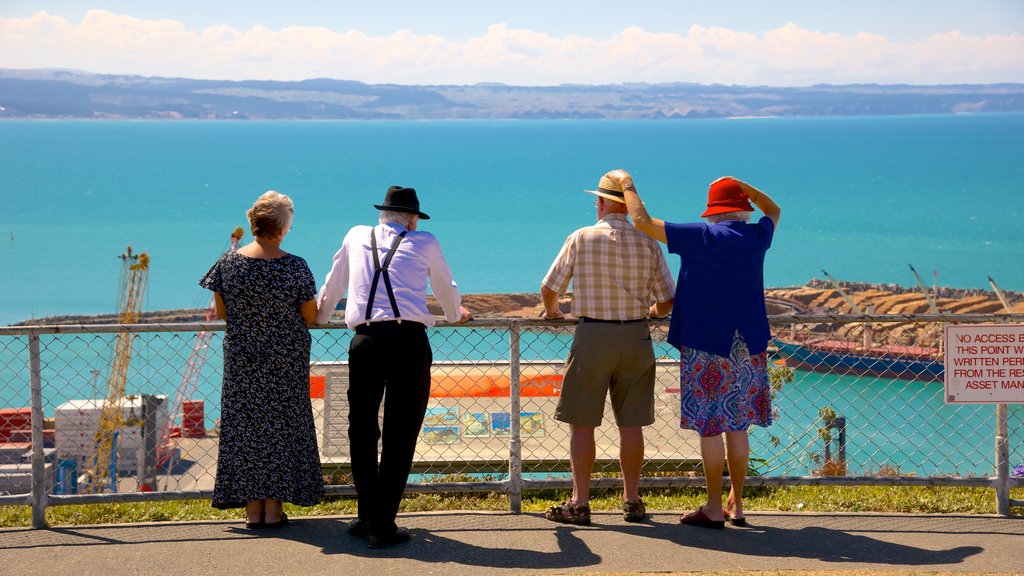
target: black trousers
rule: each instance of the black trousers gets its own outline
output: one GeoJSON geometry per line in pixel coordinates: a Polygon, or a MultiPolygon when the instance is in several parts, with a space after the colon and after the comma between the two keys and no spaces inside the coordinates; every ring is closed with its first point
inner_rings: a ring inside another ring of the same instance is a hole
{"type": "Polygon", "coordinates": [[[389,322],[366,323],[357,327],[349,348],[349,434],[353,480],[357,493],[359,519],[368,524],[372,533],[378,536],[386,536],[397,531],[395,520],[407,481],[429,397],[432,354],[424,325],[414,322],[389,322]],[[383,426],[378,418],[382,400],[384,404],[383,426]],[[380,442],[380,457],[378,463],[378,442],[380,442]]]}

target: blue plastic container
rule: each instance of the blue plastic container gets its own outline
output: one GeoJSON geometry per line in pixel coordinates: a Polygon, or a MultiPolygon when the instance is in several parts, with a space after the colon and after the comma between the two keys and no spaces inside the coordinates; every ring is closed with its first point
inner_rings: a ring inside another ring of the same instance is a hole
{"type": "Polygon", "coordinates": [[[55,494],[66,495],[77,494],[78,490],[77,481],[77,462],[73,459],[60,459],[56,471],[56,481],[54,489],[55,494]]]}

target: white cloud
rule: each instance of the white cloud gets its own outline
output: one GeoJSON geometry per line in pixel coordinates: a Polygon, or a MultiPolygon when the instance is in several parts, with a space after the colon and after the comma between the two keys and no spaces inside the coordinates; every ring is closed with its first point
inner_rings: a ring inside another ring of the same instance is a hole
{"type": "Polygon", "coordinates": [[[652,33],[632,25],[609,38],[559,37],[496,23],[479,36],[461,42],[399,30],[387,36],[370,36],[355,30],[340,32],[321,27],[288,27],[275,30],[260,25],[241,31],[225,24],[192,31],[176,19],[149,20],[92,9],[77,24],[43,11],[25,19],[0,19],[0,68],[71,68],[111,73],[202,78],[292,80],[316,77],[351,79],[372,83],[447,84],[490,82],[531,85],[568,83],[669,82],[787,85],[823,83],[982,83],[1024,80],[1024,35],[969,36],[953,31],[910,44],[871,34],[846,35],[808,30],[792,23],[762,34],[695,26],[682,33],[652,33]]]}

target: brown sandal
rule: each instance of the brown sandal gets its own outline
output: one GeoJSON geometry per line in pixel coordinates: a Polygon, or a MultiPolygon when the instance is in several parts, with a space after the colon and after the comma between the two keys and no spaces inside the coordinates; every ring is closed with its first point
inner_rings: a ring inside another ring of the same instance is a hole
{"type": "Polygon", "coordinates": [[[556,506],[552,506],[546,511],[545,516],[547,520],[565,524],[569,524],[583,526],[591,525],[590,508],[588,504],[574,505],[568,501],[556,506]]]}
{"type": "Polygon", "coordinates": [[[641,522],[646,516],[646,507],[641,498],[635,501],[625,501],[623,504],[623,517],[626,522],[641,522]]]}

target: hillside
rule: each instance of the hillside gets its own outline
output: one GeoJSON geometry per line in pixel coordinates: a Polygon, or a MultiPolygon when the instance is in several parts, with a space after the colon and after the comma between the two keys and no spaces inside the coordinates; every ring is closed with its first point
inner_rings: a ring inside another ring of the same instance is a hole
{"type": "Polygon", "coordinates": [[[822,85],[799,87],[701,85],[692,83],[532,86],[515,86],[500,84],[450,85],[374,85],[353,81],[321,78],[299,81],[225,81],[95,74],[77,71],[0,69],[0,118],[217,119],[643,119],[798,116],[832,116],[1024,112],[1024,84],[910,86],[906,85],[822,85]]]}

